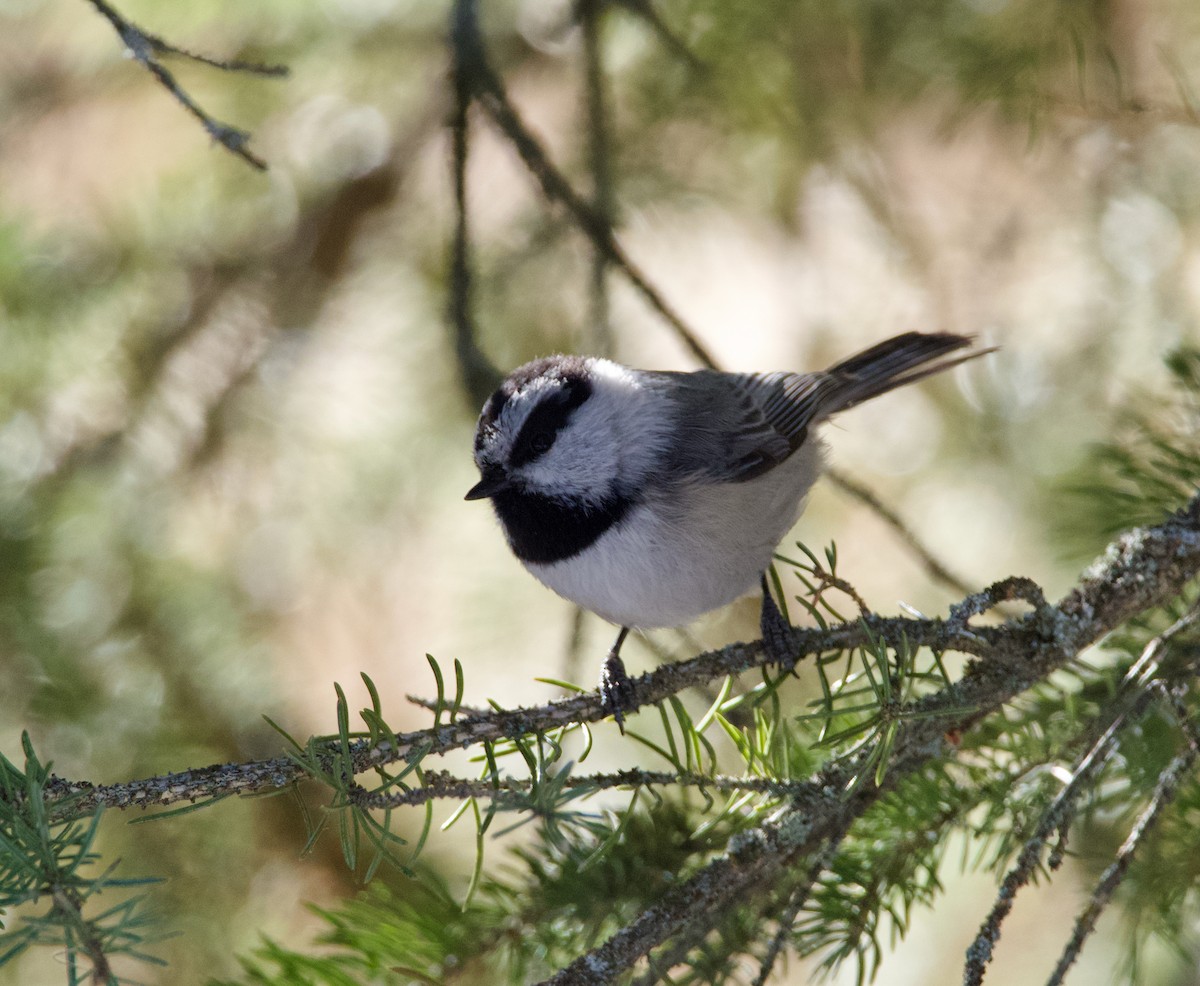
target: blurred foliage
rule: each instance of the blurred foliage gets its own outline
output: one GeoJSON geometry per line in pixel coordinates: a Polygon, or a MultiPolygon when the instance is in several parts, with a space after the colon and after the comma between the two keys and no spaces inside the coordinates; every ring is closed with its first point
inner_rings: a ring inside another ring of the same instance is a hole
{"type": "Polygon", "coordinates": [[[433,873],[392,888],[380,882],[337,911],[320,911],[327,928],[318,941],[332,947],[324,957],[304,956],[275,942],[264,944],[254,959],[244,960],[245,975],[236,982],[329,984],[378,980],[384,982],[437,981],[447,977],[463,983],[530,982],[546,976],[575,957],[580,940],[596,943],[616,930],[706,853],[719,848],[730,834],[719,826],[699,832],[700,815],[683,805],[659,801],[652,811],[637,808],[614,829],[613,822],[597,815],[571,842],[545,839],[545,833],[515,854],[508,868],[512,876],[487,876],[466,908],[433,873]]]}
{"type": "Polygon", "coordinates": [[[1063,527],[1064,534],[1074,534],[1080,545],[1079,555],[1087,557],[1116,533],[1127,528],[1152,523],[1168,513],[1181,508],[1200,486],[1200,349],[1185,347],[1170,354],[1165,362],[1170,374],[1167,388],[1157,393],[1143,395],[1133,406],[1125,409],[1114,422],[1114,440],[1097,448],[1092,457],[1080,470],[1083,480],[1068,490],[1063,527]]]}
{"type": "MultiPolygon", "coordinates": [[[[327,731],[325,695],[345,667],[395,664],[397,695],[415,674],[401,652],[503,653],[540,621],[495,588],[512,589],[445,509],[466,487],[470,421],[444,322],[451,213],[446,147],[448,4],[378,0],[119,4],[142,27],[188,49],[289,65],[282,83],[179,66],[180,81],[220,119],[246,126],[272,171],[262,178],[225,153],[129,59],[86,2],[6,5],[0,52],[0,665],[0,743],[14,751],[24,728],[67,776],[108,781],[277,751],[264,711],[297,733],[327,731]]],[[[896,482],[893,497],[972,550],[992,527],[972,564],[983,579],[1027,561],[1053,583],[1075,575],[1039,554],[1043,545],[1099,547],[1113,529],[1156,517],[1186,494],[1195,453],[1195,357],[1180,349],[1171,383],[1158,371],[1160,352],[1195,338],[1199,201],[1193,77],[1200,17],[1190,4],[934,0],[743,4],[687,0],[653,6],[674,45],[631,3],[604,9],[601,24],[618,226],[650,271],[726,354],[759,334],[782,360],[813,359],[913,321],[993,335],[1012,362],[972,392],[972,414],[948,413],[926,486],[896,482]],[[1083,529],[1065,534],[1063,480],[1106,491],[1073,510],[1083,529]],[[1124,418],[1110,410],[1143,377],[1146,397],[1124,418]],[[968,515],[942,509],[941,489],[983,504],[968,515]],[[737,305],[705,291],[727,274],[737,305]],[[1090,462],[1085,447],[1124,434],[1090,462]]],[[[296,942],[310,930],[296,897],[324,900],[319,924],[353,961],[328,982],[362,981],[406,960],[390,929],[424,923],[408,937],[476,955],[502,898],[561,908],[562,921],[535,923],[547,940],[504,937],[512,969],[545,968],[637,906],[621,897],[612,916],[580,912],[563,887],[592,887],[606,904],[624,886],[650,900],[680,843],[705,853],[699,800],[633,812],[614,852],[583,877],[572,854],[593,846],[543,838],[520,850],[530,881],[486,879],[459,919],[448,887],[470,880],[455,850],[424,861],[444,876],[335,907],[348,882],[335,840],[321,840],[301,876],[292,864],[311,834],[291,801],[275,797],[130,830],[109,813],[94,840],[101,855],[171,879],[153,892],[154,910],[184,936],[156,945],[174,983],[238,974],[236,958],[260,936],[296,942]]],[[[587,348],[588,243],[557,210],[548,210],[495,132],[474,121],[477,146],[470,173],[482,348],[501,366],[553,348],[587,348]]],[[[485,3],[485,37],[501,74],[559,166],[585,190],[590,184],[579,37],[567,3],[485,3]]],[[[938,776],[878,813],[829,872],[857,891],[838,905],[839,882],[823,881],[817,900],[842,921],[844,946],[868,952],[897,924],[936,890],[938,848],[891,847],[870,834],[919,823],[904,811],[967,815],[938,776]]],[[[1031,699],[1004,735],[979,739],[981,763],[1018,791],[981,834],[1003,859],[1047,793],[1022,772],[1053,758],[1088,698],[1115,682],[1146,636],[1133,634],[1108,667],[1031,699]]],[[[1185,823],[1167,820],[1130,888],[1139,913],[1176,943],[1192,909],[1185,823]],[[1172,890],[1150,911],[1143,900],[1167,876],[1172,890]]],[[[812,771],[821,757],[785,730],[777,716],[723,734],[721,761],[757,752],[772,770],[812,771]]],[[[680,362],[668,333],[628,300],[610,273],[619,354],[680,362]]],[[[324,982],[307,950],[275,945],[245,965],[251,981],[324,982]]],[[[735,925],[692,975],[718,981],[750,932],[735,925]]],[[[54,958],[22,957],[11,982],[61,982],[54,958]]],[[[864,716],[857,734],[886,739],[886,723],[864,716]]],[[[799,950],[826,945],[804,916],[799,950]]],[[[1161,763],[1161,754],[1133,749],[1123,762],[1161,763]]],[[[1142,798],[1156,774],[1125,779],[1142,798]]]]}

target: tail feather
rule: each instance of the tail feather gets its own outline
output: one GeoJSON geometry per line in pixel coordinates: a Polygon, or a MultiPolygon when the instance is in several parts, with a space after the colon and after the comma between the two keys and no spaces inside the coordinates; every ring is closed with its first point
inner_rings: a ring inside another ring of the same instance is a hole
{"type": "Polygon", "coordinates": [[[994,351],[994,347],[970,352],[951,359],[940,358],[971,345],[974,338],[947,333],[925,333],[909,332],[884,341],[841,362],[825,371],[816,417],[823,418],[856,405],[894,389],[904,386],[994,351]]]}

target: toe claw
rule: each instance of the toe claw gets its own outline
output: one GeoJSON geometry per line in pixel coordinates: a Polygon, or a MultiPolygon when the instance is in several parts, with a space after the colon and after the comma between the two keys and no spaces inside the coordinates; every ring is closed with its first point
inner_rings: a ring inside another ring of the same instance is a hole
{"type": "Polygon", "coordinates": [[[620,730],[624,733],[624,710],[632,704],[633,692],[632,683],[618,654],[614,653],[609,654],[602,666],[599,687],[602,707],[612,714],[620,730]]]}
{"type": "Polygon", "coordinates": [[[764,585],[763,601],[760,624],[764,651],[769,661],[778,665],[782,671],[791,672],[797,663],[795,650],[792,640],[792,629],[764,585]]]}

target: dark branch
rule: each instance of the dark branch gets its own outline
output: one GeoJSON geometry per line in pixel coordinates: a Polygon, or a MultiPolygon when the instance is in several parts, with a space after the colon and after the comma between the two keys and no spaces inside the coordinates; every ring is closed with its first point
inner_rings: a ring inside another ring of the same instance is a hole
{"type": "Polygon", "coordinates": [[[612,0],[616,5],[625,9],[648,25],[665,49],[686,64],[696,73],[706,72],[706,67],[688,47],[671,30],[660,17],[649,0],[612,0]]]}
{"type": "Polygon", "coordinates": [[[708,367],[715,367],[715,360],[691,330],[626,254],[608,224],[552,163],[544,149],[513,107],[502,81],[489,63],[476,20],[474,0],[458,0],[455,6],[452,39],[454,44],[457,69],[470,86],[472,96],[511,143],[549,201],[563,205],[572,216],[577,226],[610,263],[617,268],[660,316],[672,327],[699,362],[708,367]]]}
{"type": "Polygon", "coordinates": [[[471,71],[470,67],[472,46],[478,38],[474,2],[459,0],[454,5],[451,28],[452,56],[451,75],[454,103],[448,122],[451,135],[451,171],[455,209],[454,233],[451,247],[449,305],[448,317],[454,332],[455,351],[464,386],[473,410],[481,406],[500,381],[501,375],[477,344],[478,329],[473,312],[473,289],[467,182],[467,168],[470,146],[469,116],[472,99],[471,71]]]}
{"type": "MultiPolygon", "coordinates": [[[[593,191],[593,207],[599,220],[605,225],[611,239],[614,222],[614,194],[600,30],[604,0],[577,0],[576,16],[582,27],[585,73],[587,144],[593,191]]],[[[598,342],[595,350],[602,355],[611,356],[613,348],[607,280],[609,258],[606,252],[593,243],[590,288],[591,305],[590,332],[598,342]]]]}
{"type": "Polygon", "coordinates": [[[280,77],[288,74],[287,67],[236,60],[224,61],[177,47],[135,25],[104,0],[87,0],[114,28],[130,56],[146,68],[177,101],[200,122],[212,139],[257,169],[266,170],[267,164],[248,149],[249,133],[216,120],[194,101],[162,63],[159,57],[175,56],[198,62],[223,71],[246,73],[270,77],[280,77]]]}

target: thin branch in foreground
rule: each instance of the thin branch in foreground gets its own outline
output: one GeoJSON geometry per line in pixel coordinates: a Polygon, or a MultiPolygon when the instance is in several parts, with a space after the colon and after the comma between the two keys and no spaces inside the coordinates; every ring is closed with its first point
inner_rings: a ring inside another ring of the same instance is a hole
{"type": "MultiPolygon", "coordinates": [[[[718,926],[721,914],[726,911],[728,902],[718,897],[703,908],[698,908],[690,915],[689,920],[662,949],[646,954],[646,971],[632,982],[630,986],[656,986],[660,983],[671,982],[669,975],[670,970],[688,961],[690,956],[704,947],[706,940],[718,926]]],[[[791,904],[796,903],[798,912],[821,871],[836,851],[836,845],[831,845],[821,854],[819,859],[795,888],[780,893],[772,883],[766,881],[760,889],[765,900],[756,902],[758,911],[766,921],[778,912],[786,914],[791,904]]],[[[796,920],[793,914],[789,921],[796,920]]]]}
{"type": "MultiPolygon", "coordinates": [[[[1134,616],[1173,597],[1200,572],[1200,494],[1186,508],[1156,526],[1133,529],[1115,540],[1076,588],[1056,604],[1009,620],[1000,626],[973,626],[966,622],[876,616],[825,629],[795,628],[790,643],[799,658],[882,640],[890,646],[928,647],[939,652],[955,651],[985,659],[971,662],[961,680],[917,704],[930,719],[905,724],[897,735],[889,777],[907,766],[905,736],[913,737],[913,755],[929,756],[943,748],[946,729],[963,731],[1077,656],[1081,651],[1134,616]]],[[[77,817],[101,807],[123,808],[165,806],[234,794],[251,794],[284,788],[308,775],[293,757],[283,756],[265,760],[225,764],[111,785],[53,778],[46,786],[48,800],[77,817]]],[[[391,763],[560,728],[566,724],[598,722],[607,716],[597,692],[591,691],[535,706],[456,717],[452,722],[397,735],[393,741],[353,744],[351,751],[355,773],[391,763]]],[[[630,711],[765,664],[761,641],[734,644],[684,660],[665,664],[633,679],[630,711]]],[[[982,596],[998,602],[1011,596],[1004,581],[982,596]]],[[[331,741],[325,748],[332,759],[340,744],[331,741]]]]}
{"type": "MultiPolygon", "coordinates": [[[[308,777],[308,771],[295,756],[282,756],[266,760],[222,764],[105,786],[53,777],[45,786],[50,800],[77,818],[101,807],[132,808],[160,807],[212,799],[234,794],[245,795],[281,789],[308,777]]],[[[596,690],[559,699],[538,707],[486,711],[478,715],[458,716],[449,723],[399,734],[392,740],[371,744],[361,740],[351,745],[352,773],[487,743],[544,732],[572,724],[599,722],[609,716],[596,690]]],[[[863,646],[873,639],[981,656],[1003,654],[1011,647],[1022,653],[1027,645],[1024,630],[1010,625],[1011,639],[1001,635],[998,627],[959,631],[936,619],[874,618],[824,629],[799,628],[793,631],[792,650],[799,657],[817,655],[833,649],[863,646]]],[[[764,666],[767,662],[760,641],[740,643],[664,665],[633,679],[629,713],[690,689],[764,666]]],[[[341,749],[336,738],[319,748],[331,765],[341,749]]]]}
{"type": "MultiPolygon", "coordinates": [[[[556,986],[599,986],[613,982],[667,943],[698,934],[706,918],[778,885],[779,875],[810,864],[826,845],[843,837],[879,801],[936,760],[956,754],[952,735],[967,730],[1078,657],[1088,647],[1127,622],[1174,599],[1200,575],[1200,493],[1183,509],[1157,525],[1130,530],[1117,539],[1063,599],[992,626],[973,625],[968,614],[1017,595],[1036,598],[1030,583],[1009,579],[963,604],[954,621],[872,617],[823,630],[794,629],[795,652],[811,655],[883,641],[893,648],[927,646],[941,652],[955,649],[975,656],[959,680],[912,703],[912,715],[896,723],[885,773],[873,784],[855,784],[873,755],[869,748],[835,762],[809,778],[790,785],[786,806],[756,827],[738,833],[720,855],[675,884],[634,920],[545,981],[556,986]]],[[[411,763],[452,750],[554,730],[568,724],[598,721],[606,716],[596,693],[588,693],[525,709],[497,710],[370,742],[312,741],[306,749],[340,778],[401,759],[411,763]]],[[[51,812],[77,817],[102,805],[143,806],[275,789],[312,775],[300,756],[243,764],[222,764],[199,771],[105,787],[53,780],[44,787],[51,812]]],[[[761,643],[741,644],[656,669],[633,680],[635,705],[656,703],[682,690],[764,664],[761,643]]],[[[1125,680],[1136,686],[1117,698],[1124,714],[1134,713],[1154,692],[1143,683],[1150,664],[1140,659],[1125,680]]],[[[1098,762],[1109,744],[1102,735],[1091,759],[1098,762]]],[[[1051,835],[1061,827],[1056,816],[1047,823],[1051,835]]],[[[1082,762],[1077,774],[1091,770],[1082,762]]]]}
{"type": "Polygon", "coordinates": [[[1124,720],[1123,715],[1110,722],[1100,737],[1074,766],[1070,779],[1043,813],[1034,834],[1026,843],[1018,857],[1016,865],[1006,874],[998,892],[996,901],[967,952],[963,981],[965,986],[981,986],[986,966],[991,960],[1004,921],[1012,910],[1017,892],[1029,882],[1041,861],[1043,852],[1050,838],[1067,828],[1085,789],[1094,781],[1115,751],[1117,731],[1124,720]]]}
{"type": "Polygon", "coordinates": [[[794,890],[778,920],[778,927],[761,962],[759,971],[750,986],[765,986],[792,933],[797,917],[808,899],[814,885],[821,874],[831,863],[841,844],[841,839],[831,842],[812,864],[809,869],[806,880],[794,890]]]}
{"type": "Polygon", "coordinates": [[[196,53],[177,47],[133,24],[105,0],[87,0],[114,28],[130,56],[147,69],[176,100],[199,121],[211,138],[258,170],[266,170],[267,164],[248,149],[249,133],[217,120],[197,104],[162,63],[160,57],[177,56],[228,72],[240,72],[269,77],[282,77],[288,74],[288,67],[235,60],[225,61],[196,53]]]}
{"type": "MultiPolygon", "coordinates": [[[[426,771],[421,786],[399,791],[374,791],[355,785],[350,791],[350,801],[365,809],[381,809],[422,805],[437,799],[465,800],[472,798],[503,803],[507,801],[522,802],[533,790],[533,780],[506,778],[502,787],[497,787],[493,777],[463,778],[444,772],[426,771]]],[[[615,772],[572,776],[565,779],[564,789],[585,791],[589,793],[621,788],[658,786],[671,787],[694,787],[702,791],[751,792],[781,798],[805,791],[806,781],[779,781],[768,778],[682,773],[629,768],[615,772]]]]}

